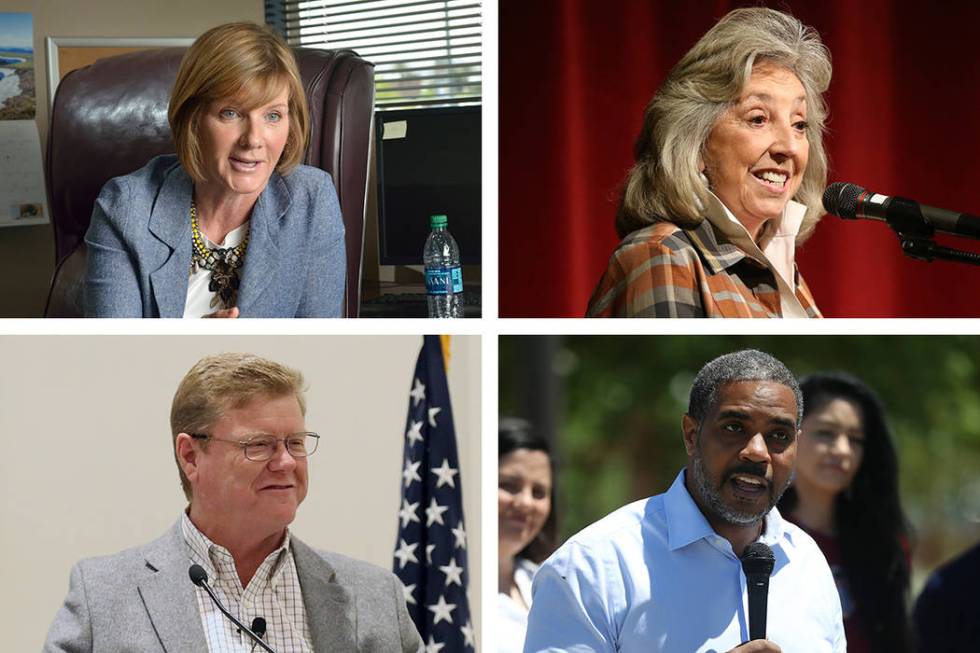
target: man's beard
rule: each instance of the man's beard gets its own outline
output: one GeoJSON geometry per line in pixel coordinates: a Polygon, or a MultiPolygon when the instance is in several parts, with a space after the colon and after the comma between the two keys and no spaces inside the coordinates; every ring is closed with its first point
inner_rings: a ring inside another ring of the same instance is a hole
{"type": "Polygon", "coordinates": [[[706,504],[703,508],[716,517],[728,524],[735,526],[748,526],[756,524],[768,514],[777,503],[792,481],[792,476],[787,480],[786,484],[775,493],[770,493],[768,505],[760,512],[744,512],[734,509],[725,502],[721,495],[722,487],[734,473],[740,473],[740,470],[730,470],[722,481],[719,487],[714,486],[703,463],[700,446],[696,446],[692,461],[693,482],[699,495],[706,504]]]}

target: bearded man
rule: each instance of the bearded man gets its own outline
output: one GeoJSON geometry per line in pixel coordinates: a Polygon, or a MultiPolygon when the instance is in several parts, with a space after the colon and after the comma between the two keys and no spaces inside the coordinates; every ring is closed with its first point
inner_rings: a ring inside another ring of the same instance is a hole
{"type": "Polygon", "coordinates": [[[573,653],[640,652],[845,652],[846,646],[839,599],[831,571],[815,542],[799,528],[781,518],[775,505],[792,480],[803,402],[796,379],[783,363],[763,351],[745,350],[724,355],[704,365],[692,383],[688,411],[682,418],[683,442],[689,459],[667,492],[624,506],[571,538],[543,565],[535,577],[525,652],[566,651],[573,653]],[[749,641],[747,585],[739,559],[747,545],[759,541],[771,548],[775,561],[769,585],[767,638],[749,641]]]}

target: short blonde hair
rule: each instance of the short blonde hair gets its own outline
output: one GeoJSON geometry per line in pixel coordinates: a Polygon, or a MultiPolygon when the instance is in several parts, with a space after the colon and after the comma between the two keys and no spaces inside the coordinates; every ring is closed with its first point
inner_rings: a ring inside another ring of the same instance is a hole
{"type": "Polygon", "coordinates": [[[170,419],[175,458],[177,462],[182,488],[188,500],[192,497],[190,485],[180,465],[176,449],[177,434],[205,433],[227,410],[244,407],[257,397],[275,398],[292,395],[296,398],[305,417],[304,379],[300,372],[276,362],[248,353],[225,353],[203,358],[190,369],[180,383],[173,399],[170,419]]]}
{"type": "Polygon", "coordinates": [[[826,182],[828,162],[823,145],[823,134],[827,111],[822,95],[829,86],[832,70],[829,53],[816,32],[789,14],[767,8],[755,7],[732,10],[706,33],[669,73],[667,79],[651,100],[645,111],[643,127],[635,146],[635,164],[628,174],[616,220],[617,231],[621,237],[657,221],[668,221],[684,228],[694,228],[702,221],[708,188],[700,168],[709,134],[720,116],[739,99],[756,63],[769,62],[792,71],[800,81],[806,93],[809,152],[809,159],[801,185],[794,199],[808,207],[796,242],[807,239],[824,212],[820,199],[826,182]]]}
{"type": "Polygon", "coordinates": [[[198,182],[205,180],[202,153],[197,131],[202,115],[213,101],[232,98],[242,103],[244,109],[250,111],[271,101],[285,86],[289,92],[288,111],[289,128],[286,144],[276,167],[278,173],[284,175],[293,169],[304,157],[309,136],[309,113],[304,88],[293,53],[280,36],[267,27],[247,22],[237,22],[214,27],[198,37],[183,57],[171,95],[168,117],[180,161],[191,177],[198,182]]]}

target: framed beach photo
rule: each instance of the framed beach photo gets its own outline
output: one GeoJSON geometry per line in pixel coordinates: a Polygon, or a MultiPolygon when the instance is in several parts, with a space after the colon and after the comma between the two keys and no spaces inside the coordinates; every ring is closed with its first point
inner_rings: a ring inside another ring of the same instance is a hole
{"type": "Polygon", "coordinates": [[[29,120],[35,117],[36,104],[32,14],[24,12],[0,12],[0,120],[29,120]]]}

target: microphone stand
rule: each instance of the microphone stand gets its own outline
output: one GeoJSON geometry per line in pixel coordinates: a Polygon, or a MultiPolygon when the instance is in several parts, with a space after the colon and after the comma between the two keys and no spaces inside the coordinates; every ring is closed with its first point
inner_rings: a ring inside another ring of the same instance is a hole
{"type": "Polygon", "coordinates": [[[221,603],[210,586],[207,582],[203,582],[199,586],[205,589],[221,612],[229,619],[246,633],[254,640],[253,649],[255,644],[259,645],[263,649],[269,653],[275,653],[275,651],[271,648],[257,635],[250,629],[233,616],[221,603]]]}
{"type": "Polygon", "coordinates": [[[188,571],[190,579],[195,585],[204,589],[219,610],[242,631],[254,640],[253,651],[255,644],[261,646],[268,653],[277,653],[268,645],[251,629],[246,626],[227,610],[221,602],[207,581],[207,575],[204,569],[198,564],[192,564],[188,571]]]}
{"type": "Polygon", "coordinates": [[[936,259],[975,265],[980,265],[980,254],[946,247],[937,244],[934,239],[935,229],[923,219],[913,219],[896,216],[885,219],[898,238],[904,254],[913,259],[931,262],[936,259]]]}
{"type": "Polygon", "coordinates": [[[974,265],[980,265],[980,254],[940,246],[933,240],[928,238],[912,237],[897,233],[903,251],[908,257],[929,262],[935,259],[945,260],[974,265]]]}

